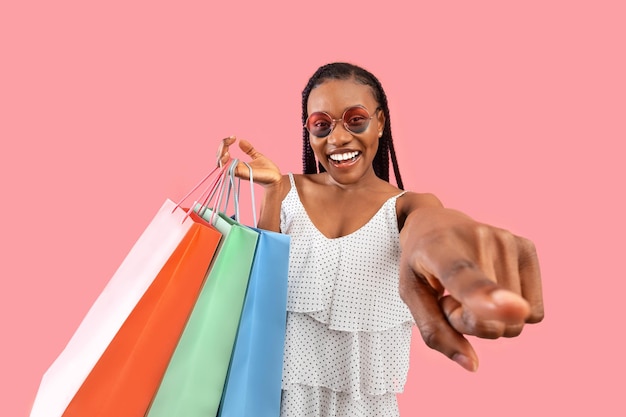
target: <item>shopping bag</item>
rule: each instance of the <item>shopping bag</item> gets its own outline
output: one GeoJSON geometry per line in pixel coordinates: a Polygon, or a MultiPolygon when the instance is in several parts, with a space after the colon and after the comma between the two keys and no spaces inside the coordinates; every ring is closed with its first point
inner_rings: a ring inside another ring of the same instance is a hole
{"type": "MultiPolygon", "coordinates": [[[[163,204],[136,242],[85,316],[77,329],[64,349],[43,375],[42,379],[31,409],[30,417],[60,417],[113,338],[138,302],[194,224],[188,213],[168,198],[163,204]]],[[[215,169],[201,181],[182,201],[184,200],[215,172],[215,169]]]]}
{"type": "Polygon", "coordinates": [[[231,361],[218,417],[279,417],[280,411],[281,389],[286,320],[287,285],[290,239],[288,235],[263,230],[255,229],[259,234],[258,242],[231,361]]]}
{"type": "Polygon", "coordinates": [[[147,417],[170,417],[174,416],[195,417],[210,417],[216,415],[222,393],[242,309],[258,237],[258,233],[221,213],[214,209],[197,206],[196,210],[221,232],[223,236],[203,287],[172,357],[148,412],[147,417]]]}
{"type": "Polygon", "coordinates": [[[219,232],[192,212],[190,216],[194,223],[191,228],[113,339],[76,394],[65,411],[62,417],[107,417],[112,416],[143,417],[155,393],[197,298],[221,236],[219,232]]]}

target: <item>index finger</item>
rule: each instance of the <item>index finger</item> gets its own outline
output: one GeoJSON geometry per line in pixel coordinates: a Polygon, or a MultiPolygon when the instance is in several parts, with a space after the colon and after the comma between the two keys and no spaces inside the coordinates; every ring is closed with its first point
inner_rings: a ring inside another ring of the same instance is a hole
{"type": "Polygon", "coordinates": [[[236,136],[231,136],[221,140],[216,154],[217,166],[221,168],[227,163],[230,158],[228,150],[228,147],[233,144],[236,140],[236,136]]]}
{"type": "Polygon", "coordinates": [[[443,249],[431,248],[425,262],[429,273],[435,276],[449,293],[465,307],[471,311],[477,318],[485,320],[496,320],[512,324],[523,323],[531,312],[527,301],[519,295],[502,287],[489,278],[480,268],[477,263],[465,254],[452,251],[450,246],[442,245],[443,249]]]}

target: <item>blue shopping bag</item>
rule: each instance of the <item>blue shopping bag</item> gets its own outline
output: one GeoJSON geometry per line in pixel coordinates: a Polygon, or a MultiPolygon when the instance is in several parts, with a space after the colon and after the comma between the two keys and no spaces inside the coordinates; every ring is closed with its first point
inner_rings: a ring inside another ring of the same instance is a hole
{"type": "Polygon", "coordinates": [[[218,416],[223,417],[278,417],[280,413],[281,387],[286,321],[287,284],[290,237],[276,232],[254,229],[259,233],[259,237],[254,257],[245,300],[218,416]]]}

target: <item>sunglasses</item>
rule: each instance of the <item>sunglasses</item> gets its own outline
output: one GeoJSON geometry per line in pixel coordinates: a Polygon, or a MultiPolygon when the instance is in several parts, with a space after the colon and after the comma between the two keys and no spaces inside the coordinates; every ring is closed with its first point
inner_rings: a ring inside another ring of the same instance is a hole
{"type": "Polygon", "coordinates": [[[304,125],[310,134],[316,137],[321,138],[328,136],[334,130],[336,123],[342,121],[345,129],[354,134],[359,134],[364,132],[368,127],[371,120],[381,108],[376,108],[374,115],[370,115],[366,108],[360,105],[347,108],[340,119],[333,119],[327,112],[316,112],[309,115],[304,125]]]}

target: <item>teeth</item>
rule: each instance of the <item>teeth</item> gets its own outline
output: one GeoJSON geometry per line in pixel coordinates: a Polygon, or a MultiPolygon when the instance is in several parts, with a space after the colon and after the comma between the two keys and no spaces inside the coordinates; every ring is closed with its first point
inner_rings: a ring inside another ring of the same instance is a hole
{"type": "Polygon", "coordinates": [[[338,161],[343,161],[351,159],[356,157],[359,153],[359,152],[354,151],[356,152],[349,152],[341,154],[333,154],[329,156],[331,160],[338,161]]]}

